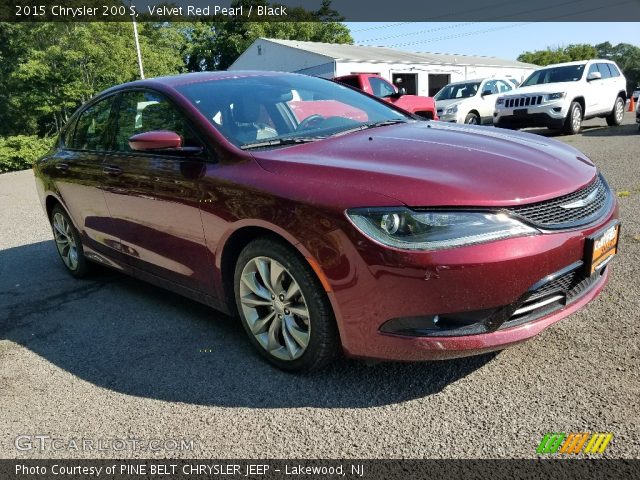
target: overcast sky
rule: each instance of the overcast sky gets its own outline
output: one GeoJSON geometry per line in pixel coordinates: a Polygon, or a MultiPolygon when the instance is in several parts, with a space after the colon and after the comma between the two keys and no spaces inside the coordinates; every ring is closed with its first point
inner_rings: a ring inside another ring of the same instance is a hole
{"type": "Polygon", "coordinates": [[[514,60],[521,52],[528,50],[536,50],[575,43],[595,44],[608,41],[614,44],[622,42],[640,46],[640,23],[527,23],[521,22],[487,23],[451,22],[429,23],[363,23],[347,22],[356,44],[384,46],[403,50],[493,56],[514,60]]]}

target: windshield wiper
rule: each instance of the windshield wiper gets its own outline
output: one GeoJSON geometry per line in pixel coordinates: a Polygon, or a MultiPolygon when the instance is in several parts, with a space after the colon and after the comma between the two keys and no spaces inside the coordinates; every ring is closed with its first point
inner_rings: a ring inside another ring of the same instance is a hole
{"type": "Polygon", "coordinates": [[[403,123],[407,123],[407,121],[398,119],[396,120],[387,120],[375,122],[364,123],[356,127],[338,132],[331,136],[339,136],[359,131],[380,127],[397,124],[403,123]]]}
{"type": "Polygon", "coordinates": [[[273,146],[290,145],[308,143],[326,138],[322,136],[315,136],[313,137],[301,137],[279,138],[269,139],[262,141],[252,143],[248,143],[240,146],[240,148],[244,150],[257,148],[261,148],[273,146]]]}

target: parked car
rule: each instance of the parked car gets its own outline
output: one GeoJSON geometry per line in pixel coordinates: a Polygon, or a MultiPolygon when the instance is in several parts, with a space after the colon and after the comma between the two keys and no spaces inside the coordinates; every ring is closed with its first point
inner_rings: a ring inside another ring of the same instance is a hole
{"type": "Polygon", "coordinates": [[[468,80],[450,83],[441,89],[435,96],[437,113],[441,121],[470,124],[492,124],[497,94],[513,91],[513,85],[507,78],[485,78],[487,79],[468,80]]]}
{"type": "Polygon", "coordinates": [[[373,74],[354,74],[336,77],[334,80],[343,84],[348,85],[389,102],[400,108],[424,118],[432,120],[437,120],[434,98],[406,94],[403,89],[399,89],[379,75],[373,74]]]}
{"type": "Polygon", "coordinates": [[[632,92],[632,97],[635,103],[639,103],[638,102],[640,98],[640,89],[637,89],[632,92]]]}
{"type": "Polygon", "coordinates": [[[544,126],[553,129],[562,129],[566,133],[575,134],[580,131],[583,120],[596,117],[606,118],[608,126],[620,125],[623,118],[626,99],[626,80],[615,63],[607,60],[589,60],[552,65],[533,72],[519,87],[508,94],[498,98],[495,105],[494,124],[499,127],[516,129],[525,127],[544,126]]]}
{"type": "Polygon", "coordinates": [[[288,370],[314,369],[330,362],[342,351],[353,357],[408,361],[451,358],[502,349],[531,337],[586,305],[601,292],[610,274],[609,262],[616,252],[619,226],[617,200],[594,164],[579,150],[554,140],[523,133],[418,120],[390,104],[334,82],[303,75],[238,71],[197,73],[139,81],[107,89],[75,112],[53,149],[34,165],[37,190],[52,227],[57,252],[66,268],[75,278],[86,275],[92,263],[102,264],[179,293],[229,314],[237,314],[253,346],[273,364],[288,370]]]}

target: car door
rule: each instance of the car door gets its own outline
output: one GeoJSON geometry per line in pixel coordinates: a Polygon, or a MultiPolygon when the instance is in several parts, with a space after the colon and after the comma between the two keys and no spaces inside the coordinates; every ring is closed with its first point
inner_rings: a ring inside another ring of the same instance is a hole
{"type": "Polygon", "coordinates": [[[481,118],[479,123],[483,124],[492,123],[493,113],[495,109],[495,104],[498,92],[498,87],[497,80],[494,79],[488,80],[481,86],[478,107],[481,118]],[[487,92],[491,93],[486,94],[487,92]]]}
{"type": "Polygon", "coordinates": [[[585,78],[585,110],[584,115],[589,116],[600,112],[604,109],[604,105],[606,101],[605,96],[606,96],[605,92],[604,81],[602,78],[598,79],[588,80],[590,74],[595,73],[601,74],[598,68],[598,63],[592,63],[588,69],[585,78]]]}
{"type": "Polygon", "coordinates": [[[601,96],[600,111],[612,111],[616,99],[618,94],[618,89],[615,80],[612,76],[608,63],[597,63],[598,70],[602,76],[602,81],[603,87],[601,96]]]}
{"type": "Polygon", "coordinates": [[[209,254],[206,247],[199,205],[201,198],[200,179],[204,171],[206,159],[201,155],[185,154],[163,151],[133,151],[129,144],[129,138],[134,135],[150,131],[167,130],[174,131],[183,137],[185,146],[201,145],[182,115],[168,99],[160,94],[149,90],[132,90],[120,93],[114,125],[114,149],[105,157],[105,168],[109,171],[110,179],[105,195],[112,219],[119,232],[122,250],[131,266],[139,271],[179,284],[192,290],[211,291],[212,279],[209,254]]]}
{"type": "Polygon", "coordinates": [[[65,206],[83,238],[87,255],[101,261],[110,263],[102,254],[116,258],[120,249],[118,236],[111,220],[103,190],[104,186],[103,160],[108,150],[112,135],[113,109],[114,96],[110,96],[90,104],[78,115],[66,129],[62,139],[61,148],[57,150],[52,162],[53,167],[50,173],[65,206]]]}

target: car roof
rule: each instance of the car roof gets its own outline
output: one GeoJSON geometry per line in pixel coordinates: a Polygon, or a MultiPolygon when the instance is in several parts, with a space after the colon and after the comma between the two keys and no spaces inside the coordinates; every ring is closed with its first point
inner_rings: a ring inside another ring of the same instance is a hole
{"type": "Polygon", "coordinates": [[[583,60],[553,64],[542,66],[538,69],[544,69],[548,68],[559,67],[579,65],[585,65],[590,62],[605,63],[616,63],[612,61],[607,59],[591,59],[589,60],[583,60]]]}
{"type": "Polygon", "coordinates": [[[464,80],[453,82],[448,83],[447,86],[449,85],[453,85],[471,83],[478,83],[487,80],[499,80],[508,81],[510,77],[505,77],[499,76],[501,77],[487,77],[479,78],[464,80]]]}
{"type": "Polygon", "coordinates": [[[164,76],[151,78],[124,83],[110,88],[102,93],[106,93],[124,88],[139,87],[152,87],[165,86],[171,88],[178,87],[182,85],[239,78],[257,77],[292,76],[298,76],[298,74],[284,72],[262,71],[208,71],[204,72],[198,72],[188,73],[170,76],[164,76]]]}

